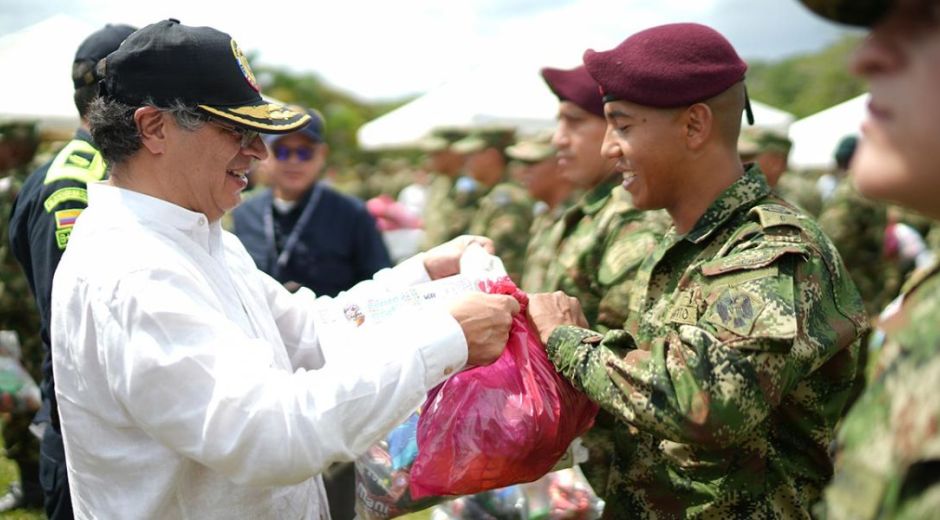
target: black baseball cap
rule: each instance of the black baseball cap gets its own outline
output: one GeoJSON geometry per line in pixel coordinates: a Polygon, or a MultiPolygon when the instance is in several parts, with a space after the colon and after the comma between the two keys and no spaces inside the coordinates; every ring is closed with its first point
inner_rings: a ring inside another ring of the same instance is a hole
{"type": "Polygon", "coordinates": [[[815,13],[834,22],[861,27],[870,27],[886,15],[895,2],[894,0],[800,0],[802,4],[815,13]]]}
{"type": "Polygon", "coordinates": [[[112,53],[98,64],[101,78],[101,95],[130,105],[154,104],[163,107],[175,100],[179,100],[217,118],[224,119],[237,126],[263,133],[281,134],[296,131],[310,122],[310,116],[303,110],[264,100],[245,56],[230,35],[209,27],[194,27],[182,25],[178,20],[168,19],[147,26],[133,33],[112,53]]]}
{"type": "Polygon", "coordinates": [[[116,50],[123,41],[137,29],[129,25],[119,24],[108,24],[88,36],[80,45],[77,50],[73,61],[72,78],[75,89],[95,84],[101,79],[95,75],[95,66],[97,62],[116,50]]]}

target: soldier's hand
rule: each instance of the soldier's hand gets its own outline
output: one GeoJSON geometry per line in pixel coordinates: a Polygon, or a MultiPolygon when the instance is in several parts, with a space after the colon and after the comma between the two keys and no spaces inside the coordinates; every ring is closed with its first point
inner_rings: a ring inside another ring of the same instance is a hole
{"type": "Polygon", "coordinates": [[[450,309],[450,313],[458,322],[462,328],[468,345],[468,359],[467,364],[473,366],[486,365],[495,361],[503,351],[508,340],[512,317],[520,311],[519,303],[512,297],[505,295],[495,295],[480,293],[472,293],[457,301],[450,309]]]}
{"type": "Polygon", "coordinates": [[[493,241],[483,236],[463,235],[431,249],[425,253],[424,264],[432,280],[454,275],[459,273],[459,264],[460,258],[466,248],[472,244],[479,244],[489,255],[494,253],[493,241]]]}
{"type": "Polygon", "coordinates": [[[548,339],[556,327],[563,325],[573,325],[587,329],[588,325],[579,301],[575,298],[571,297],[560,291],[549,293],[530,294],[527,312],[528,316],[543,344],[547,343],[548,339]]]}

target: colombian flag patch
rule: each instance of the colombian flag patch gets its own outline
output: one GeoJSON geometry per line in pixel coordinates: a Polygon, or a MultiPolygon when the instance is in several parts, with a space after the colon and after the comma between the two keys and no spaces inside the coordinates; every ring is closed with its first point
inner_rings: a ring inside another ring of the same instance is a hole
{"type": "Polygon", "coordinates": [[[54,212],[54,215],[57,229],[65,229],[73,227],[74,224],[77,218],[84,209],[67,209],[54,212]]]}

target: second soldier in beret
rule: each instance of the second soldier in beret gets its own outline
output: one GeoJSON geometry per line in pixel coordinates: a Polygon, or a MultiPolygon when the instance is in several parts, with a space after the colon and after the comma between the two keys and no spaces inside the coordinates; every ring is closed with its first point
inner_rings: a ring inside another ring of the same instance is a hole
{"type": "Polygon", "coordinates": [[[529,311],[551,359],[561,373],[620,421],[606,494],[607,518],[805,518],[833,471],[827,449],[857,379],[860,334],[868,327],[861,301],[833,247],[810,218],[773,195],[758,167],[743,168],[735,150],[746,100],[743,81],[746,66],[727,40],[713,29],[697,24],[670,24],[639,32],[608,52],[585,52],[585,66],[603,90],[608,128],[602,152],[615,161],[638,209],[666,209],[674,223],[656,249],[642,262],[631,297],[627,328],[602,334],[568,324],[577,323],[577,303],[558,293],[531,297],[529,311]]]}

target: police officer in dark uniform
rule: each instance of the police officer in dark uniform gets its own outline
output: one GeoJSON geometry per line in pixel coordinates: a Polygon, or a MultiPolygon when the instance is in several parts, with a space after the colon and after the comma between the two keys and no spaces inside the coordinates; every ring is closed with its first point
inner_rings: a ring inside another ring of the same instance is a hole
{"type": "Polygon", "coordinates": [[[24,184],[13,206],[10,224],[10,240],[14,254],[24,270],[36,300],[41,319],[40,333],[45,351],[42,368],[43,407],[34,419],[34,424],[45,425],[40,450],[39,476],[47,515],[50,519],[73,518],[65,459],[55,402],[50,343],[50,304],[53,276],[67,244],[74,222],[87,204],[86,184],[100,181],[106,177],[106,166],[88,131],[85,111],[98,94],[97,62],[113,51],[136,29],[126,25],[107,25],[83,41],[76,53],[72,69],[74,100],[82,122],[73,139],[50,161],[31,174],[24,184]]]}

